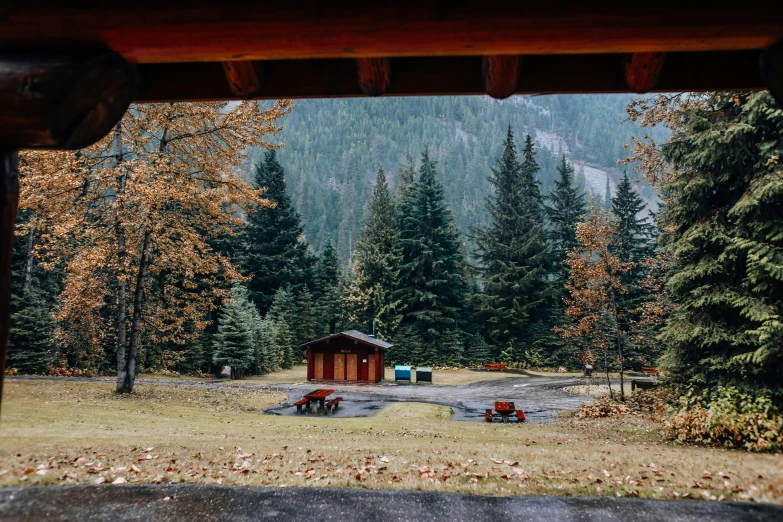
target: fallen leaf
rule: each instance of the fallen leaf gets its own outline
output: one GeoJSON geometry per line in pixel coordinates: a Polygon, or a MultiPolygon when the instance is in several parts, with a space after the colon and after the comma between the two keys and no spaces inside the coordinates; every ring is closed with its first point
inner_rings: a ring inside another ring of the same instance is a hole
{"type": "Polygon", "coordinates": [[[123,477],[118,477],[111,483],[115,485],[124,484],[127,482],[123,477]]]}

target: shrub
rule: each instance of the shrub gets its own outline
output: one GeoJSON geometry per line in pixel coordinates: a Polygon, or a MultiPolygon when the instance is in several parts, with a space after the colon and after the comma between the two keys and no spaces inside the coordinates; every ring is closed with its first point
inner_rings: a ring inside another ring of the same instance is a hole
{"type": "Polygon", "coordinates": [[[666,432],[669,436],[680,441],[722,446],[729,448],[742,448],[752,451],[775,451],[783,449],[783,415],[770,398],[765,396],[755,396],[742,392],[734,387],[718,387],[711,392],[706,391],[700,394],[692,390],[682,397],[677,404],[675,414],[664,424],[666,432]]]}

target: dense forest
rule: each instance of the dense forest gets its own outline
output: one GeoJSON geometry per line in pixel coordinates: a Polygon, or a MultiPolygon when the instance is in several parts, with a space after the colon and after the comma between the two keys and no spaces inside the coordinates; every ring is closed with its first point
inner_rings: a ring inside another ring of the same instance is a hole
{"type": "Polygon", "coordinates": [[[576,369],[588,363],[608,374],[659,364],[680,401],[673,425],[688,437],[695,422],[736,443],[733,427],[719,425],[727,408],[754,417],[754,427],[780,423],[783,329],[781,233],[783,112],[767,93],[674,94],[640,99],[607,96],[516,98],[500,103],[484,98],[281,102],[263,107],[254,102],[134,106],[110,135],[89,149],[73,153],[29,152],[21,157],[22,201],[13,267],[13,309],[8,371],[78,375],[117,372],[117,391],[131,392],[137,371],[218,373],[228,365],[234,378],[290,367],[302,361],[301,344],[336,329],[362,329],[394,343],[386,361],[449,366],[501,361],[513,366],[576,369]]]}
{"type": "MultiPolygon", "coordinates": [[[[345,100],[301,100],[284,122],[284,129],[276,136],[285,146],[279,153],[293,201],[302,218],[308,242],[317,253],[330,241],[337,250],[342,265],[347,264],[359,238],[361,224],[378,167],[383,167],[392,188],[401,183],[396,173],[408,154],[417,157],[426,149],[442,174],[446,200],[462,233],[467,236],[470,228],[486,224],[487,216],[483,198],[489,190],[488,173],[502,151],[505,128],[510,125],[519,136],[530,134],[538,147],[539,179],[544,194],[550,192],[557,177],[556,167],[563,153],[574,165],[579,189],[605,199],[607,173],[613,190],[623,177],[617,161],[626,155],[623,145],[642,131],[635,122],[618,123],[627,118],[625,108],[632,98],[626,95],[592,95],[588,96],[518,96],[501,102],[487,97],[393,98],[345,100]]],[[[639,186],[646,201],[656,201],[654,194],[642,179],[639,186]]],[[[246,168],[252,177],[252,165],[259,162],[264,151],[256,150],[246,168]]],[[[659,142],[668,134],[664,128],[647,129],[659,142]]]]}

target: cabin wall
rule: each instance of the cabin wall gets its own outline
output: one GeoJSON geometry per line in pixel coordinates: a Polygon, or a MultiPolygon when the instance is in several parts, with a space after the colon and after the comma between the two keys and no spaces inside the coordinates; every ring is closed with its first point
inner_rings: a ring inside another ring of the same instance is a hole
{"type": "Polygon", "coordinates": [[[346,338],[331,339],[329,343],[323,342],[312,345],[308,351],[308,359],[307,380],[314,379],[315,371],[314,367],[315,361],[314,353],[323,353],[323,380],[335,380],[335,354],[343,354],[343,375],[348,376],[348,354],[355,354],[357,358],[357,381],[372,382],[380,382],[383,378],[383,363],[385,358],[382,350],[376,351],[375,347],[366,345],[346,338]],[[375,362],[375,368],[372,376],[369,369],[371,357],[375,362]]]}

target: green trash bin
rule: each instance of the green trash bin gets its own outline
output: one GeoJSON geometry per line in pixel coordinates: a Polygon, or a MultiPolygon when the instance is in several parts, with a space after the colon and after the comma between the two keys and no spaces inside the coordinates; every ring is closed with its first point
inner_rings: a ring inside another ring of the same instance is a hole
{"type": "Polygon", "coordinates": [[[427,382],[432,383],[432,367],[416,367],[416,382],[418,383],[423,382],[427,382]]]}

